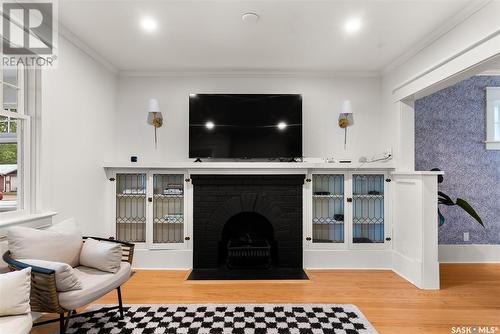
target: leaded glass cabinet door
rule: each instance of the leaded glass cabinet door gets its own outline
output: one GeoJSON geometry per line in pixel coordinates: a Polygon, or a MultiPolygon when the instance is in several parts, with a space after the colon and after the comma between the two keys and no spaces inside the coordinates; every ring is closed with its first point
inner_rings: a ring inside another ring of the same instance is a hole
{"type": "Polygon", "coordinates": [[[186,244],[186,216],[185,211],[186,203],[185,174],[152,174],[152,219],[151,248],[185,248],[186,244]]]}
{"type": "Polygon", "coordinates": [[[385,244],[386,220],[386,183],[384,174],[352,174],[352,241],[353,245],[364,245],[368,247],[371,245],[385,244]]]}
{"type": "Polygon", "coordinates": [[[345,239],[344,198],[344,174],[313,174],[312,201],[312,246],[323,246],[337,244],[343,244],[345,239]]]}
{"type": "Polygon", "coordinates": [[[115,230],[117,239],[123,241],[138,243],[145,242],[146,238],[146,173],[117,173],[115,178],[116,184],[116,195],[115,230]]]}

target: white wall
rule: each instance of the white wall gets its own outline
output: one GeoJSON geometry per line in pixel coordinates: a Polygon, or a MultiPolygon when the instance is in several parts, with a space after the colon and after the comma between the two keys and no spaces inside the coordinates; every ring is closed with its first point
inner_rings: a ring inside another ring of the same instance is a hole
{"type": "MultiPolygon", "coordinates": [[[[391,116],[392,128],[398,129],[392,133],[392,141],[399,143],[395,153],[399,169],[410,170],[414,169],[413,157],[414,153],[413,148],[414,137],[413,126],[408,123],[413,121],[413,115],[408,115],[408,108],[402,106],[394,101],[395,90],[404,91],[403,97],[409,97],[431,86],[435,86],[439,88],[445,88],[446,80],[450,80],[449,85],[453,84],[452,77],[469,69],[472,60],[477,59],[477,63],[484,60],[480,52],[474,52],[474,47],[486,44],[488,38],[500,32],[500,20],[497,19],[500,12],[500,1],[492,1],[428,46],[420,51],[405,63],[385,73],[382,78],[382,97],[383,109],[391,116]]],[[[496,49],[500,55],[500,48],[496,49]]]]}
{"type": "Polygon", "coordinates": [[[327,78],[293,77],[276,78],[266,77],[157,77],[153,76],[147,77],[124,76],[119,78],[117,108],[115,123],[116,131],[116,143],[111,160],[115,162],[128,162],[131,155],[138,155],[141,163],[176,161],[188,161],[188,131],[189,93],[299,93],[303,95],[304,141],[304,155],[311,157],[330,157],[343,158],[347,156],[357,159],[361,155],[372,155],[381,152],[393,144],[385,134],[391,130],[387,125],[381,110],[380,89],[380,80],[376,78],[327,78]],[[152,127],[146,123],[148,99],[153,97],[158,98],[164,119],[164,126],[158,130],[159,138],[158,150],[154,148],[154,132],[152,127]],[[337,125],[337,119],[343,99],[351,99],[355,115],[355,125],[348,130],[348,150],[344,151],[343,143],[344,137],[343,131],[337,125]]]}
{"type": "Polygon", "coordinates": [[[60,213],[55,217],[56,221],[71,217],[75,217],[86,234],[99,235],[104,234],[107,205],[105,193],[106,182],[102,164],[112,149],[113,138],[116,89],[117,82],[114,74],[65,39],[60,36],[59,43],[59,63],[57,69],[44,69],[42,75],[41,184],[42,209],[46,210],[50,209],[60,213]]]}
{"type": "MultiPolygon", "coordinates": [[[[497,17],[500,10],[500,1],[492,1],[453,29],[414,56],[410,60],[398,67],[385,73],[382,79],[382,97],[383,109],[391,115],[392,127],[398,130],[392,134],[394,142],[398,144],[395,153],[397,158],[396,165],[398,170],[414,170],[414,117],[412,103],[412,96],[419,96],[423,93],[432,93],[433,90],[453,84],[458,78],[468,74],[472,75],[475,67],[482,62],[487,61],[500,53],[500,22],[497,17]],[[409,98],[408,104],[404,104],[395,100],[399,98],[409,98]]],[[[411,230],[405,228],[406,220],[403,215],[396,215],[394,221],[395,241],[393,245],[395,255],[402,254],[399,258],[405,260],[397,262],[398,257],[394,258],[393,267],[411,280],[418,276],[421,269],[421,261],[422,244],[409,242],[414,239],[411,230]]],[[[466,255],[467,251],[462,251],[461,262],[466,262],[478,252],[472,247],[473,256],[466,255]]],[[[437,224],[436,219],[432,218],[429,222],[421,221],[422,224],[437,224]]],[[[424,273],[423,279],[430,278],[424,273]]],[[[455,262],[461,261],[455,258],[455,262]]]]}

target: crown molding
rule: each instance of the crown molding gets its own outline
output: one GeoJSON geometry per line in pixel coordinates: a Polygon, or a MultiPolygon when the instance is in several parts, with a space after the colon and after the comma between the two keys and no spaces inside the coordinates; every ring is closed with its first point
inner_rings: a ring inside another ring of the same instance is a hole
{"type": "Polygon", "coordinates": [[[188,78],[192,77],[225,78],[295,78],[299,77],[322,78],[337,78],[341,77],[348,78],[379,78],[382,74],[378,71],[338,71],[296,70],[285,70],[281,71],[271,70],[256,70],[224,69],[218,70],[197,70],[145,71],[120,71],[118,76],[125,77],[184,77],[188,78]]]}
{"type": "Polygon", "coordinates": [[[383,68],[381,72],[384,75],[406,63],[422,51],[427,48],[476,13],[494,0],[475,0],[468,4],[460,11],[449,19],[442,25],[417,43],[412,47],[383,68]]]}
{"type": "Polygon", "coordinates": [[[477,76],[500,76],[500,69],[496,70],[489,70],[476,75],[477,76]]]}
{"type": "Polygon", "coordinates": [[[477,76],[500,76],[500,67],[498,68],[494,68],[486,70],[476,75],[477,76]]]}
{"type": "Polygon", "coordinates": [[[60,22],[58,22],[58,30],[59,36],[65,39],[84,53],[97,62],[102,65],[111,72],[116,75],[120,74],[119,73],[119,69],[113,65],[113,64],[87,44],[84,42],[71,31],[60,22]]]}
{"type": "MultiPolygon", "coordinates": [[[[470,45],[453,55],[438,62],[424,71],[395,86],[392,91],[393,94],[404,87],[418,80],[445,65],[460,57],[465,55],[470,51],[500,36],[500,30],[498,30],[484,38],[470,45]]],[[[448,81],[444,80],[437,85],[439,86],[427,87],[432,89],[423,95],[419,95],[424,96],[430,94],[430,91],[435,91],[436,87],[444,85],[443,88],[451,82],[455,83],[464,79],[468,76],[475,75],[488,69],[488,63],[492,60],[491,58],[482,61],[462,70],[458,73],[455,73],[452,81],[448,81]]],[[[499,55],[497,54],[492,58],[495,59],[499,55]]]]}

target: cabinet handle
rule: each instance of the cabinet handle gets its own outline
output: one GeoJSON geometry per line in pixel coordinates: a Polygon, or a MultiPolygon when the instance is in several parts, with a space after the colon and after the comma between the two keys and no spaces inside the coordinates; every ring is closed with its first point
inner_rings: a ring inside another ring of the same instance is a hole
{"type": "Polygon", "coordinates": [[[354,200],[350,197],[349,197],[345,200],[349,203],[350,203],[354,200]]]}
{"type": "Polygon", "coordinates": [[[309,182],[313,181],[309,178],[305,179],[305,181],[309,183],[309,182]]]}
{"type": "Polygon", "coordinates": [[[148,197],[148,202],[153,202],[153,198],[152,197],[148,197]]]}
{"type": "Polygon", "coordinates": [[[115,178],[111,177],[110,179],[109,177],[109,181],[113,182],[114,180],[115,182],[115,178]]]}
{"type": "Polygon", "coordinates": [[[389,237],[385,238],[386,241],[390,241],[393,240],[389,237]]]}
{"type": "Polygon", "coordinates": [[[310,241],[313,239],[310,237],[306,237],[306,241],[310,241]]]}
{"type": "Polygon", "coordinates": [[[191,240],[190,239],[189,235],[188,237],[187,235],[184,239],[187,241],[191,240]]]}
{"type": "Polygon", "coordinates": [[[191,179],[190,178],[186,178],[185,181],[186,182],[191,182],[191,179]]]}
{"type": "Polygon", "coordinates": [[[389,178],[385,179],[386,182],[390,182],[393,181],[389,178]]]}

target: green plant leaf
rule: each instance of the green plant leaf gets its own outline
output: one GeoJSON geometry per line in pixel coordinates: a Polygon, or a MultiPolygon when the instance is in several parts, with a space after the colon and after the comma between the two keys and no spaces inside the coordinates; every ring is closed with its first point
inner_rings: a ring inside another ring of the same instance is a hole
{"type": "Polygon", "coordinates": [[[438,196],[441,196],[437,198],[440,204],[448,205],[449,206],[456,205],[450,197],[444,193],[440,191],[438,191],[438,196]]]}
{"type": "Polygon", "coordinates": [[[457,198],[456,204],[460,207],[476,220],[480,225],[484,227],[484,224],[482,220],[477,213],[468,202],[460,198],[457,198]]]}

